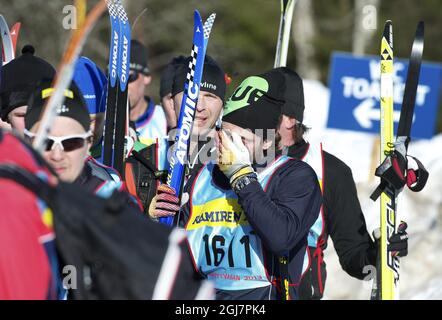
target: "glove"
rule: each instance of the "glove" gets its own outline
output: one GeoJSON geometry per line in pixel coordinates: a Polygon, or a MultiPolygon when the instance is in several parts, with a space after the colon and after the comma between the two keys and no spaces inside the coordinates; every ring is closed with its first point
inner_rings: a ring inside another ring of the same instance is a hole
{"type": "Polygon", "coordinates": [[[391,236],[389,240],[388,251],[390,251],[393,257],[394,256],[403,257],[408,255],[408,235],[406,231],[406,230],[408,226],[406,222],[402,221],[399,226],[398,229],[397,233],[395,233],[391,236]]]}
{"type": "MultiPolygon", "coordinates": [[[[397,233],[395,233],[390,237],[389,242],[387,249],[391,254],[392,256],[403,257],[408,256],[408,235],[406,231],[408,226],[406,222],[402,221],[399,226],[397,233]]],[[[379,240],[381,235],[379,228],[373,231],[373,235],[376,240],[379,240]]]]}
{"type": "Polygon", "coordinates": [[[152,200],[149,206],[149,211],[148,209],[149,214],[152,218],[156,219],[160,217],[174,216],[180,209],[178,197],[175,194],[175,189],[165,184],[161,184],[158,188],[156,194],[152,200]]]}
{"type": "Polygon", "coordinates": [[[219,140],[219,158],[218,165],[221,170],[229,180],[231,185],[239,178],[254,173],[251,163],[249,151],[242,141],[241,137],[235,132],[230,133],[222,129],[218,134],[219,140]]]}

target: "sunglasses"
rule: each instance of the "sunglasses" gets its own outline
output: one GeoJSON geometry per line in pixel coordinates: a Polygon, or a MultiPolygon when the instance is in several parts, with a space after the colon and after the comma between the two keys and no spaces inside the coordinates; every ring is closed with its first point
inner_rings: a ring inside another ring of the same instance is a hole
{"type": "Polygon", "coordinates": [[[139,76],[139,73],[137,72],[131,72],[130,74],[129,72],[128,83],[131,83],[137,80],[139,76]]]}
{"type": "MultiPolygon", "coordinates": [[[[49,151],[54,150],[56,145],[59,145],[62,151],[68,152],[76,150],[80,148],[84,147],[86,140],[92,136],[92,134],[89,130],[89,132],[82,134],[75,135],[71,135],[59,137],[48,136],[45,151],[49,151]]],[[[36,136],[37,135],[25,129],[24,131],[25,137],[27,137],[30,143],[33,143],[33,141],[36,136]]]]}

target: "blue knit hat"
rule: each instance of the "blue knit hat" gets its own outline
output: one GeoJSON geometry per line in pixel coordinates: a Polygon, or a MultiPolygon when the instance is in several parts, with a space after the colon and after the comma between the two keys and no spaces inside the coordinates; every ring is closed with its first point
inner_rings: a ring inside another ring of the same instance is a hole
{"type": "Polygon", "coordinates": [[[88,109],[91,115],[103,112],[105,111],[105,104],[100,103],[104,91],[106,87],[107,80],[105,75],[93,61],[85,57],[80,57],[77,62],[74,70],[74,74],[73,79],[76,84],[82,93],[88,109]]]}

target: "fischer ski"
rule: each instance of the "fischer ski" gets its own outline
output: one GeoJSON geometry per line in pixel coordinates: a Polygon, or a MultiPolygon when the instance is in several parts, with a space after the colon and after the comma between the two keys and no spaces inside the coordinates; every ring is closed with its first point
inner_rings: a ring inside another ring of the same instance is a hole
{"type": "Polygon", "coordinates": [[[380,244],[376,284],[372,293],[372,299],[392,300],[399,299],[399,258],[388,251],[389,240],[393,234],[402,229],[403,225],[399,223],[397,208],[398,195],[406,184],[411,190],[416,192],[422,190],[428,178],[428,173],[418,160],[406,154],[411,134],[411,129],[423,51],[424,23],[420,21],[418,25],[410,59],[396,141],[394,143],[393,116],[393,33],[391,21],[387,21],[384,30],[381,48],[381,150],[380,166],[376,170],[375,175],[381,178],[381,182],[370,198],[375,201],[381,196],[380,244]],[[416,161],[417,169],[409,168],[408,159],[416,161]]]}
{"type": "Polygon", "coordinates": [[[5,19],[2,14],[1,16],[0,14],[0,33],[2,44],[3,64],[7,64],[8,63],[15,58],[15,53],[13,44],[10,33],[9,28],[5,19]]]}
{"type": "Polygon", "coordinates": [[[109,69],[107,93],[103,147],[103,163],[108,166],[115,168],[124,177],[124,161],[125,153],[124,149],[126,132],[128,128],[127,119],[127,111],[128,107],[127,88],[129,73],[131,31],[128,19],[124,9],[119,0],[109,0],[107,3],[111,24],[111,41],[109,57],[109,69]]]}
{"type": "Polygon", "coordinates": [[[291,28],[294,9],[297,0],[281,0],[281,13],[279,29],[276,50],[275,60],[274,64],[274,68],[282,67],[286,66],[288,49],[290,41],[290,32],[291,28]]]}
{"type": "Polygon", "coordinates": [[[12,42],[13,48],[13,52],[16,53],[16,48],[18,40],[19,34],[21,28],[21,24],[19,21],[12,26],[10,30],[10,34],[12,42]]]}
{"type": "MultiPolygon", "coordinates": [[[[195,115],[195,111],[198,101],[201,80],[203,74],[204,62],[209,38],[216,14],[212,13],[203,25],[201,17],[197,9],[194,13],[194,21],[193,44],[191,52],[192,61],[190,62],[184,89],[177,129],[177,133],[175,139],[175,149],[170,159],[170,165],[167,178],[167,184],[175,189],[177,197],[180,199],[184,183],[184,179],[186,164],[188,160],[188,152],[195,115]]],[[[172,225],[173,221],[173,217],[165,217],[159,219],[161,223],[172,225]]]]}
{"type": "Polygon", "coordinates": [[[74,71],[74,67],[77,60],[87,38],[87,37],[106,8],[105,0],[101,0],[91,11],[88,15],[82,28],[78,29],[73,35],[64,54],[60,64],[57,70],[57,74],[53,84],[55,89],[44,109],[41,124],[37,133],[33,146],[37,151],[42,152],[44,149],[47,142],[47,136],[50,130],[51,125],[57,113],[57,107],[63,103],[65,97],[64,93],[71,83],[74,71]]]}

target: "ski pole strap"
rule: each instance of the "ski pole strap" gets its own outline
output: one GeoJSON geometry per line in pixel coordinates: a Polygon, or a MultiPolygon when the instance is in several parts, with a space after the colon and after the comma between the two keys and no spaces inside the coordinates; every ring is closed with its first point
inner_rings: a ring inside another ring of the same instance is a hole
{"type": "Polygon", "coordinates": [[[376,170],[375,175],[381,178],[381,182],[370,197],[375,202],[388,185],[397,190],[401,190],[406,184],[410,190],[417,193],[423,189],[429,177],[429,173],[418,159],[408,155],[404,157],[402,153],[396,150],[394,150],[388,154],[384,161],[376,170]],[[408,158],[412,159],[415,164],[413,168],[411,166],[412,161],[407,161],[408,158]]]}
{"type": "Polygon", "coordinates": [[[408,160],[407,177],[407,185],[410,190],[414,192],[418,192],[422,190],[425,186],[429,176],[429,172],[427,171],[423,165],[417,158],[410,156],[407,157],[410,158],[414,161],[417,166],[417,169],[411,168],[410,167],[411,160],[408,160]]]}

